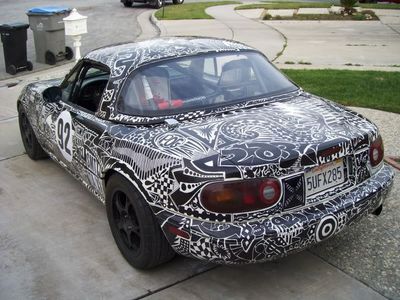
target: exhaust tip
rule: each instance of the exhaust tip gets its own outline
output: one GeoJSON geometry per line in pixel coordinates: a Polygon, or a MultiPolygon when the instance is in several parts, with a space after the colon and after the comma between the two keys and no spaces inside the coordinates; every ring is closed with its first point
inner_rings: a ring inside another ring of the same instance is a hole
{"type": "Polygon", "coordinates": [[[381,213],[383,209],[383,207],[381,204],[376,210],[371,213],[377,216],[379,216],[381,213]]]}

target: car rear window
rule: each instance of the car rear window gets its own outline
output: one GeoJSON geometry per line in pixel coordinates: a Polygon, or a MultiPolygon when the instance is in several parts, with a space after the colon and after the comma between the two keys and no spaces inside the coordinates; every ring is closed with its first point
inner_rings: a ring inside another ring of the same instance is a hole
{"type": "Polygon", "coordinates": [[[256,98],[263,97],[296,90],[297,87],[268,62],[267,58],[256,52],[228,52],[209,54],[173,59],[142,67],[128,77],[120,94],[118,105],[118,110],[122,113],[130,115],[153,116],[160,116],[196,110],[201,110],[216,106],[223,106],[256,98]]]}

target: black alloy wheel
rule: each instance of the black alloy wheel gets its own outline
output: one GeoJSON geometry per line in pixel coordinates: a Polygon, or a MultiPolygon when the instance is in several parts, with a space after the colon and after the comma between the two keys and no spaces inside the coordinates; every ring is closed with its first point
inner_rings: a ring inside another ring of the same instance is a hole
{"type": "Polygon", "coordinates": [[[138,251],[140,248],[141,234],[138,220],[137,216],[130,199],[128,197],[123,191],[118,191],[114,193],[112,201],[112,208],[114,221],[118,227],[119,233],[126,247],[134,251],[138,251]]]}
{"type": "Polygon", "coordinates": [[[123,176],[115,173],[108,180],[106,184],[106,205],[107,215],[111,231],[115,241],[121,253],[124,257],[133,267],[141,269],[149,269],[166,262],[172,259],[176,255],[163,233],[159,224],[150,207],[143,197],[136,189],[130,181],[123,176]]]}

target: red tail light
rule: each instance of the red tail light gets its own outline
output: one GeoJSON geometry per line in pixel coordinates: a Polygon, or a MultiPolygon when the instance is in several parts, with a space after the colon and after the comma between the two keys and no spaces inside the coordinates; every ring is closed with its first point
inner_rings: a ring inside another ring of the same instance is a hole
{"type": "Polygon", "coordinates": [[[381,136],[378,136],[373,142],[371,145],[369,153],[370,161],[372,167],[379,165],[379,163],[383,160],[384,154],[384,149],[383,142],[381,136]]]}
{"type": "Polygon", "coordinates": [[[258,210],[272,206],[277,203],[281,196],[281,186],[279,180],[272,178],[268,178],[264,179],[258,179],[237,181],[233,181],[213,183],[205,186],[200,196],[203,206],[210,211],[221,213],[234,213],[258,210]]]}

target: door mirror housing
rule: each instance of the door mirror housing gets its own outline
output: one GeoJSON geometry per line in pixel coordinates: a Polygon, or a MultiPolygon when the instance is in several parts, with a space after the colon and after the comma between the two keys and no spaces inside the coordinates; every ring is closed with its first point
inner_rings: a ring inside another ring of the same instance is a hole
{"type": "Polygon", "coordinates": [[[43,94],[43,98],[46,102],[51,103],[57,102],[61,100],[62,98],[62,89],[58,86],[52,86],[54,87],[50,87],[44,90],[43,94]]]}

